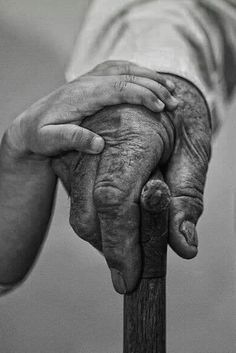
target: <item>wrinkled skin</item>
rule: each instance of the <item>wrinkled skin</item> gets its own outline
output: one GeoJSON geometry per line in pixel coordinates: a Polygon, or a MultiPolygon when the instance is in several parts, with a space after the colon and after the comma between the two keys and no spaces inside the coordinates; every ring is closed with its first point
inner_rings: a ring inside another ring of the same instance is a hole
{"type": "Polygon", "coordinates": [[[154,113],[141,106],[120,105],[104,109],[83,123],[83,126],[102,136],[106,142],[105,148],[102,154],[96,156],[75,152],[55,158],[53,164],[54,170],[61,179],[71,198],[70,223],[77,234],[98,249],[102,251],[110,268],[114,287],[120,293],[132,291],[135,287],[140,276],[141,264],[139,238],[140,213],[139,206],[140,193],[143,186],[158,167],[163,171],[165,180],[171,190],[172,198],[170,208],[169,237],[169,243],[176,253],[185,258],[193,258],[197,253],[197,236],[195,226],[203,210],[203,192],[210,154],[211,129],[207,110],[204,100],[196,88],[189,83],[179,78],[171,77],[176,85],[176,95],[182,102],[175,112],[154,113]]]}

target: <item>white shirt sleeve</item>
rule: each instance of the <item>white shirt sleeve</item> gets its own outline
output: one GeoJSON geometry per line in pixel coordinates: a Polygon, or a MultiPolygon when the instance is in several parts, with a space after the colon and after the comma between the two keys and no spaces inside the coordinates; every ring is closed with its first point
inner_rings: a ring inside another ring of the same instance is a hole
{"type": "Polygon", "coordinates": [[[214,131],[223,119],[228,104],[233,95],[236,83],[236,2],[232,0],[123,0],[112,1],[108,0],[94,0],[76,44],[66,75],[67,80],[70,81],[89,70],[102,61],[114,59],[129,60],[161,72],[177,75],[190,81],[199,88],[206,100],[211,114],[214,131]]]}

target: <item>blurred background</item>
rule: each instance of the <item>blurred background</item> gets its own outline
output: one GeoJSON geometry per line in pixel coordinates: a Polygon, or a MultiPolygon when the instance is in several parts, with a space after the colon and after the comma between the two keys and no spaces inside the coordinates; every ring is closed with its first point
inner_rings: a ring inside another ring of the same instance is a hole
{"type": "MultiPolygon", "coordinates": [[[[26,282],[14,292],[0,299],[0,353],[122,353],[122,297],[114,292],[111,284],[109,272],[102,257],[88,245],[77,237],[70,228],[68,220],[69,210],[69,200],[60,184],[54,217],[47,240],[35,267],[26,282]]],[[[167,308],[167,327],[168,353],[236,353],[236,239],[235,235],[236,203],[236,160],[235,156],[236,142],[236,103],[235,101],[215,142],[207,181],[205,197],[205,210],[198,227],[200,245],[199,256],[191,261],[182,260],[170,251],[168,255],[167,308]]],[[[2,135],[9,122],[36,100],[64,82],[64,71],[70,55],[76,35],[83,21],[84,15],[89,2],[85,0],[43,0],[39,2],[30,0],[0,0],[0,130],[2,135]]]]}

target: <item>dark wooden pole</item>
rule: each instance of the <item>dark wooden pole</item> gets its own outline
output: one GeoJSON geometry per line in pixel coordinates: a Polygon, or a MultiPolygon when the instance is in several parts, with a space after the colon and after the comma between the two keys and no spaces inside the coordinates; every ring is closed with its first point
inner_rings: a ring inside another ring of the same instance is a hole
{"type": "Polygon", "coordinates": [[[163,181],[161,174],[159,172],[149,180],[142,190],[141,199],[141,206],[142,220],[141,229],[143,260],[143,267],[142,278],[136,289],[133,293],[124,296],[124,353],[166,353],[166,266],[167,244],[168,218],[168,209],[170,198],[170,193],[168,187],[163,181]]]}

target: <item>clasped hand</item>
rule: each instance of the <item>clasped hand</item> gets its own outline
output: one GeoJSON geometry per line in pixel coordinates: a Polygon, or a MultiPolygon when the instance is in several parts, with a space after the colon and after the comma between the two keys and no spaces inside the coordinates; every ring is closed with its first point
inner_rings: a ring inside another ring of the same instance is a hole
{"type": "Polygon", "coordinates": [[[65,85],[36,103],[15,119],[4,135],[1,148],[1,162],[3,173],[0,179],[0,189],[3,207],[7,202],[12,210],[12,215],[4,218],[2,227],[11,233],[11,247],[5,243],[8,238],[1,238],[2,249],[7,249],[7,256],[1,251],[1,257],[4,264],[1,275],[5,282],[17,281],[23,277],[33,263],[42,242],[49,223],[52,209],[55,186],[55,172],[62,180],[71,198],[71,209],[70,222],[75,231],[84,239],[103,252],[111,271],[114,287],[120,294],[133,290],[140,276],[141,258],[139,239],[139,195],[142,187],[157,167],[161,167],[172,194],[170,209],[169,244],[181,257],[192,258],[197,254],[197,238],[195,226],[203,208],[202,198],[210,152],[211,128],[204,100],[198,90],[184,81],[123,61],[110,61],[100,64],[88,73],[65,85]],[[176,96],[184,103],[178,107],[176,96]],[[24,179],[28,182],[20,189],[24,179]],[[9,199],[11,194],[13,198],[17,194],[15,201],[9,199]],[[11,186],[11,179],[17,185],[11,186]],[[38,225],[36,232],[35,227],[36,220],[38,225]],[[20,227],[16,226],[21,219],[20,227]],[[18,204],[21,209],[16,210],[18,204]]]}
{"type": "Polygon", "coordinates": [[[181,104],[174,112],[155,112],[140,106],[122,105],[106,108],[83,122],[83,126],[94,131],[104,138],[106,142],[103,152],[96,156],[80,153],[71,153],[55,159],[53,165],[56,172],[63,182],[71,198],[70,223],[77,234],[98,249],[103,252],[110,270],[114,287],[120,293],[127,293],[134,289],[140,277],[141,270],[140,225],[140,205],[139,200],[142,187],[156,170],[160,168],[171,191],[171,196],[169,224],[169,244],[176,253],[182,257],[190,259],[197,255],[198,247],[198,241],[196,229],[196,224],[203,210],[203,194],[210,153],[211,128],[207,106],[200,92],[190,83],[182,79],[172,77],[176,87],[175,92],[181,104]]]}

